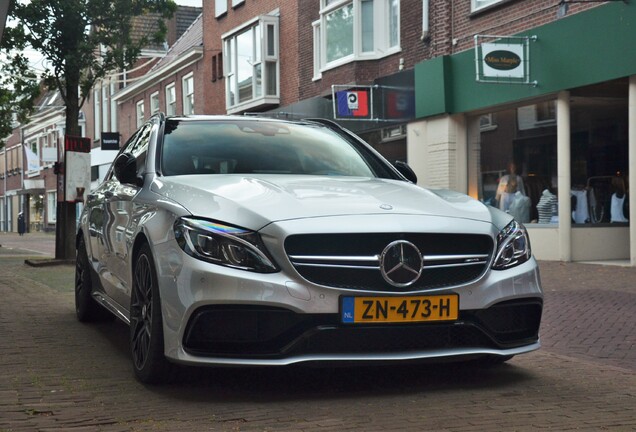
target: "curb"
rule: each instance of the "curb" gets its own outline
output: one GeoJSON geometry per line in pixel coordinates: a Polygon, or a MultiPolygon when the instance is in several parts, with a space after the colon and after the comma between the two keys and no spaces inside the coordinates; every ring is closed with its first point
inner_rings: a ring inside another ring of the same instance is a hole
{"type": "Polygon", "coordinates": [[[26,259],[24,264],[34,267],[45,267],[49,266],[68,265],[75,265],[75,259],[26,259]]]}

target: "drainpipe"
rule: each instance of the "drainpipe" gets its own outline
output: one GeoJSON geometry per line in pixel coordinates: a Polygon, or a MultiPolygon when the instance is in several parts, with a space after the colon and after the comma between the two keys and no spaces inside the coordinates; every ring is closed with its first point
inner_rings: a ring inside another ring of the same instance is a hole
{"type": "Polygon", "coordinates": [[[426,41],[430,38],[429,31],[429,21],[430,23],[429,14],[429,0],[423,0],[422,3],[423,12],[422,15],[423,20],[422,21],[422,29],[421,40],[426,41]]]}
{"type": "Polygon", "coordinates": [[[558,187],[558,208],[559,220],[558,231],[560,260],[564,262],[569,262],[572,260],[571,251],[571,238],[572,234],[571,227],[571,168],[570,162],[571,156],[570,129],[570,95],[569,91],[560,91],[557,97],[557,165],[558,187]]]}

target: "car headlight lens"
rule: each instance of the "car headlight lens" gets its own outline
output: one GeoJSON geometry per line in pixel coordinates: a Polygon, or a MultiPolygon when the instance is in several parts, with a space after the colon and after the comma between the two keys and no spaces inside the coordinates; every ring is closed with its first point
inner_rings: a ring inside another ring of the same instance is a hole
{"type": "Polygon", "coordinates": [[[175,224],[174,228],[175,238],[180,247],[189,255],[208,262],[238,269],[262,273],[269,273],[278,271],[277,267],[268,256],[258,234],[252,231],[207,220],[183,217],[179,219],[175,224]]]}
{"type": "Polygon", "coordinates": [[[531,256],[531,249],[528,235],[523,225],[515,220],[513,220],[500,232],[497,238],[497,251],[493,267],[493,269],[500,270],[506,269],[526,262],[531,256]]]}

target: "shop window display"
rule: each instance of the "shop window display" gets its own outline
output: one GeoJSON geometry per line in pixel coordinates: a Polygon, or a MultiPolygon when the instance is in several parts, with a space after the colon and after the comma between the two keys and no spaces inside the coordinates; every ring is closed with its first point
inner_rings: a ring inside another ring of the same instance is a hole
{"type": "MultiPolygon", "coordinates": [[[[556,105],[553,100],[480,115],[479,150],[479,199],[510,213],[524,223],[557,224],[559,220],[557,196],[557,156],[556,105]]],[[[628,149],[627,84],[618,81],[571,91],[570,119],[571,129],[571,220],[574,225],[625,224],[629,222],[628,206],[629,196],[627,177],[628,149]]]]}

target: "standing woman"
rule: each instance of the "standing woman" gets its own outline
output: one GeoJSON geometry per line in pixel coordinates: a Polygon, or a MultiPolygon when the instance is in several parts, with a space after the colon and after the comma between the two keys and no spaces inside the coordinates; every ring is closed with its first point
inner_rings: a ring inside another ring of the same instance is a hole
{"type": "Polygon", "coordinates": [[[26,231],[26,226],[24,214],[25,213],[21,212],[18,215],[18,232],[20,236],[24,235],[24,234],[26,231]]]}

